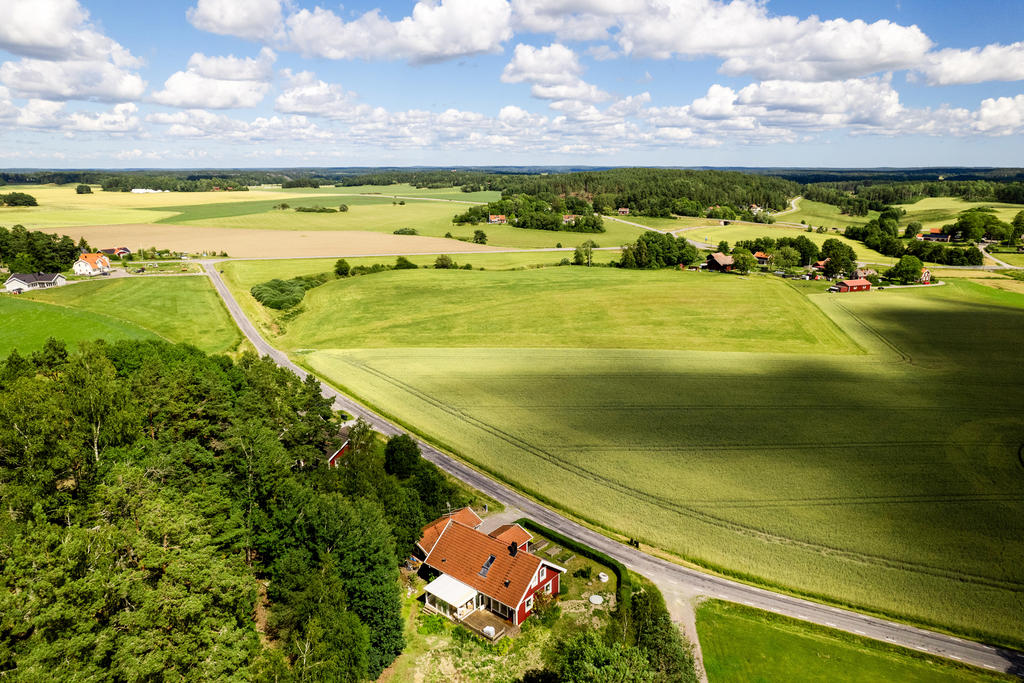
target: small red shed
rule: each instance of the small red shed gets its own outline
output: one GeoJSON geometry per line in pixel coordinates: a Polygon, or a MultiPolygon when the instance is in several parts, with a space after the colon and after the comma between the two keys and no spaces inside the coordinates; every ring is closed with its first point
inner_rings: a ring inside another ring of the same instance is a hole
{"type": "Polygon", "coordinates": [[[845,280],[838,283],[837,286],[839,292],[869,291],[871,287],[871,283],[867,280],[862,278],[861,279],[845,280]]]}

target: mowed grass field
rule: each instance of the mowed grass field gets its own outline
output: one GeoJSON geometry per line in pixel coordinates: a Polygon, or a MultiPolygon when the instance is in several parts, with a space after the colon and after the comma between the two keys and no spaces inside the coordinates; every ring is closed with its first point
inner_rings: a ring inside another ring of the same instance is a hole
{"type": "Polygon", "coordinates": [[[364,194],[379,195],[390,198],[415,197],[461,202],[478,203],[487,203],[500,200],[502,194],[498,191],[485,191],[465,193],[458,188],[417,188],[407,184],[382,185],[367,185],[338,187],[298,188],[282,189],[278,186],[264,186],[260,189],[273,190],[287,193],[308,194],[342,194],[353,195],[364,194]]]}
{"type": "Polygon", "coordinates": [[[820,202],[816,202],[803,198],[797,201],[798,210],[779,217],[779,222],[799,223],[803,220],[806,224],[814,226],[834,227],[842,229],[849,225],[865,225],[873,218],[878,218],[879,212],[871,211],[868,216],[850,216],[841,213],[838,207],[820,202]]]}
{"type": "Polygon", "coordinates": [[[48,338],[53,337],[63,340],[71,349],[79,343],[103,338],[109,341],[157,339],[158,335],[137,325],[109,316],[76,309],[53,306],[19,297],[0,295],[0,359],[6,358],[12,350],[17,349],[23,356],[41,348],[48,338]]]}
{"type": "Polygon", "coordinates": [[[700,349],[713,345],[737,351],[753,351],[767,348],[794,352],[857,353],[857,349],[820,310],[802,297],[790,295],[789,286],[779,279],[746,280],[717,274],[670,271],[638,272],[604,268],[564,267],[539,270],[498,272],[414,270],[388,272],[333,282],[310,291],[303,302],[306,312],[290,323],[282,344],[291,348],[482,347],[496,345],[537,349],[559,348],[700,349]],[[728,330],[717,314],[705,315],[714,310],[728,310],[747,323],[728,330]],[[688,316],[687,324],[680,324],[680,316],[688,316]]]}
{"type": "Polygon", "coordinates": [[[705,669],[710,683],[748,683],[752,681],[819,681],[823,683],[875,683],[887,681],[906,683],[948,683],[1016,680],[1008,676],[997,675],[942,659],[740,605],[716,600],[702,602],[697,611],[697,626],[705,669]]]}
{"type": "MultiPolygon", "coordinates": [[[[52,315],[73,315],[124,326],[131,330],[142,330],[153,336],[176,342],[187,342],[211,354],[232,351],[240,344],[241,336],[208,278],[203,276],[176,276],[172,277],[121,278],[97,280],[22,295],[19,299],[54,310],[52,315]]],[[[46,335],[75,340],[76,331],[54,325],[46,335]]],[[[17,328],[22,325],[20,318],[5,318],[5,323],[17,328]]]]}
{"type": "Polygon", "coordinates": [[[1024,205],[1019,205],[994,202],[970,202],[957,198],[947,197],[923,198],[916,203],[895,205],[907,212],[906,216],[901,220],[901,224],[917,221],[921,222],[924,228],[939,228],[946,224],[955,222],[958,215],[963,212],[972,208],[986,207],[994,209],[994,213],[1000,220],[1011,222],[1016,214],[1024,209],[1024,205]]]}
{"type": "Polygon", "coordinates": [[[733,247],[736,242],[766,236],[776,238],[805,236],[819,246],[828,239],[833,238],[847,244],[853,248],[857,255],[858,260],[887,264],[896,263],[895,259],[868,248],[862,243],[847,239],[839,233],[828,232],[824,233],[808,232],[802,229],[774,224],[733,223],[727,226],[715,226],[690,230],[677,234],[689,239],[716,244],[724,239],[733,247]]]}
{"type": "Polygon", "coordinates": [[[1024,295],[962,281],[942,287],[850,295],[805,294],[780,280],[670,271],[649,273],[563,268],[520,272],[417,271],[388,273],[338,282],[310,291],[300,313],[274,342],[329,380],[503,479],[593,522],[720,571],[799,593],[1019,647],[1024,643],[1024,473],[1016,454],[1024,438],[1024,365],[1008,361],[1024,331],[1024,295]]]}
{"type": "Polygon", "coordinates": [[[605,221],[606,232],[596,234],[522,229],[506,225],[456,225],[452,223],[453,216],[465,210],[465,205],[446,202],[407,200],[404,205],[395,205],[390,198],[318,196],[316,199],[290,200],[289,204],[336,206],[345,202],[351,207],[348,212],[322,214],[275,210],[271,208],[276,202],[254,202],[247,208],[250,212],[242,214],[243,205],[178,207],[182,213],[162,220],[168,223],[209,227],[275,230],[332,231],[356,230],[391,233],[398,228],[414,228],[421,236],[442,237],[449,233],[456,237],[472,237],[476,229],[484,230],[488,238],[488,245],[516,248],[550,248],[559,245],[574,247],[590,239],[602,246],[618,246],[633,241],[644,229],[612,221],[605,221]],[[222,211],[231,215],[220,215],[222,211]]]}
{"type": "Polygon", "coordinates": [[[50,231],[58,227],[118,224],[148,223],[173,216],[177,212],[164,207],[186,203],[191,205],[243,203],[272,198],[275,202],[286,201],[294,194],[268,191],[230,192],[167,193],[138,194],[117,192],[106,192],[94,185],[92,194],[78,195],[75,190],[77,184],[64,185],[50,185],[0,186],[0,192],[20,191],[33,195],[40,205],[36,207],[0,207],[0,225],[7,226],[21,224],[28,228],[50,231]]]}

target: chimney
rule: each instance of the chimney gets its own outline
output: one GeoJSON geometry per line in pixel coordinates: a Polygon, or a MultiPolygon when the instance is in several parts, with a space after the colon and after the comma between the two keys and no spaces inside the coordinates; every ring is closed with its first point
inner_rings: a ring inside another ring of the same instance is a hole
{"type": "Polygon", "coordinates": [[[508,551],[510,556],[515,557],[518,551],[518,547],[515,542],[511,542],[508,547],[508,551]]]}

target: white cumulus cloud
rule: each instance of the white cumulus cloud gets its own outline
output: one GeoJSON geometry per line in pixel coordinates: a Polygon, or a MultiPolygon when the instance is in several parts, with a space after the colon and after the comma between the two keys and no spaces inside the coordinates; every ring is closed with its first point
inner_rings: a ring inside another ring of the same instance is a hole
{"type": "Polygon", "coordinates": [[[21,97],[58,100],[81,99],[104,101],[123,101],[135,99],[141,96],[145,90],[146,84],[140,76],[108,62],[80,61],[50,61],[27,58],[14,62],[6,62],[0,65],[0,81],[21,97]]]}
{"type": "Polygon", "coordinates": [[[928,55],[924,65],[919,69],[928,84],[939,85],[969,84],[993,81],[1007,81],[1024,80],[1024,41],[1007,45],[993,44],[980,48],[976,47],[968,50],[946,49],[936,51],[928,55]]]}
{"type": "Polygon", "coordinates": [[[520,44],[516,46],[512,59],[503,70],[501,80],[507,83],[531,83],[531,95],[537,98],[556,101],[569,100],[584,102],[598,102],[610,99],[610,95],[599,88],[582,80],[581,75],[583,70],[575,53],[564,45],[557,43],[539,48],[530,45],[520,44]]]}
{"type": "Polygon", "coordinates": [[[161,104],[184,108],[210,108],[217,109],[254,107],[262,101],[270,89],[271,68],[276,58],[272,50],[264,47],[257,58],[238,58],[232,55],[224,57],[212,57],[199,53],[193,54],[188,63],[188,70],[175,72],[166,81],[162,90],[153,94],[153,100],[161,104]]]}
{"type": "Polygon", "coordinates": [[[279,35],[283,26],[282,4],[280,0],[198,0],[196,5],[188,10],[186,14],[188,21],[198,29],[221,35],[230,35],[253,40],[269,40],[279,35]]]}

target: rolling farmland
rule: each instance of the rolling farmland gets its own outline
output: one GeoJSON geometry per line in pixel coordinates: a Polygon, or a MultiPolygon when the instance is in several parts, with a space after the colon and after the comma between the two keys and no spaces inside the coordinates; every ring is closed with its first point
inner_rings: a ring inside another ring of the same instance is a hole
{"type": "Polygon", "coordinates": [[[673,272],[637,273],[565,268],[519,272],[414,271],[382,274],[329,284],[308,293],[305,308],[276,341],[311,369],[487,470],[593,522],[719,570],[778,587],[1019,646],[1024,592],[1024,480],[1016,454],[1024,427],[1018,412],[1022,383],[1018,366],[991,365],[1024,333],[1024,296],[967,282],[931,289],[844,296],[805,295],[777,280],[673,272]],[[408,325],[395,319],[403,309],[408,325]]]}

